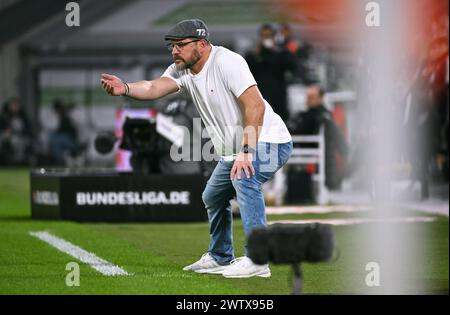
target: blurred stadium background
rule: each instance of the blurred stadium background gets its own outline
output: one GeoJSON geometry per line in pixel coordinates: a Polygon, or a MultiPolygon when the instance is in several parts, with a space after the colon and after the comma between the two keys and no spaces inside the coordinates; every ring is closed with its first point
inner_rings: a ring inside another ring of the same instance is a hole
{"type": "MultiPolygon", "coordinates": [[[[115,151],[102,155],[95,150],[94,141],[99,132],[109,131],[119,134],[124,113],[141,113],[151,108],[167,112],[171,104],[184,100],[180,95],[152,102],[137,102],[124,97],[112,98],[103,91],[99,83],[101,73],[112,73],[129,82],[158,77],[172,61],[163,39],[168,28],[182,19],[201,18],[209,26],[212,44],[228,47],[250,60],[260,42],[261,25],[271,24],[276,46],[293,60],[292,66],[278,72],[263,63],[251,69],[261,73],[261,79],[281,80],[284,93],[267,87],[267,98],[276,95],[272,105],[277,112],[287,107],[285,119],[294,135],[323,137],[327,150],[322,166],[326,165],[324,178],[319,177],[318,162],[298,162],[286,167],[283,173],[264,187],[269,221],[322,222],[336,224],[336,236],[341,258],[329,264],[305,266],[305,293],[351,294],[368,291],[364,283],[366,272],[357,258],[365,243],[356,237],[370,220],[374,193],[367,183],[363,143],[367,133],[366,102],[370,102],[370,93],[362,83],[370,71],[367,61],[359,54],[360,42],[355,42],[353,7],[343,1],[271,0],[155,0],[105,1],[79,0],[81,18],[79,27],[66,27],[66,1],[0,0],[0,208],[0,294],[96,293],[206,294],[290,294],[290,266],[273,266],[273,278],[231,281],[217,277],[182,273],[181,267],[198,257],[208,245],[208,222],[116,224],[31,220],[30,170],[44,168],[129,170],[126,152],[115,151]],[[64,281],[66,265],[72,258],[31,237],[28,232],[46,230],[123,267],[132,273],[132,277],[105,277],[81,263],[81,287],[67,287],[64,281]],[[323,104],[331,118],[316,125],[331,129],[307,128],[300,122],[317,118],[311,110],[307,95],[318,84],[325,90],[323,104]],[[61,144],[60,134],[70,135],[70,145],[61,144]],[[283,36],[282,27],[290,27],[291,37],[283,36]]],[[[415,5],[422,10],[421,31],[413,35],[411,47],[405,47],[409,64],[408,80],[399,83],[398,122],[417,141],[428,145],[404,154],[392,168],[397,175],[390,186],[390,205],[400,209],[394,219],[407,226],[408,231],[421,236],[420,251],[424,262],[409,278],[408,293],[448,293],[448,1],[416,1],[415,5]]],[[[177,166],[161,159],[160,173],[202,173],[188,162],[177,166]]],[[[242,254],[243,233],[237,210],[234,230],[237,254],[242,254]]]]}

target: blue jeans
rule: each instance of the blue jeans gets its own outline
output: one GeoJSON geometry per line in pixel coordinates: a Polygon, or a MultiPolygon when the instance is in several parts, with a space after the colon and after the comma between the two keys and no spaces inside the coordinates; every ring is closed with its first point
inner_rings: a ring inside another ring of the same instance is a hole
{"type": "Polygon", "coordinates": [[[265,203],[262,191],[262,185],[274,175],[288,160],[292,151],[292,142],[282,144],[259,142],[256,152],[252,162],[256,174],[247,179],[243,171],[240,181],[236,176],[233,182],[230,179],[230,172],[234,162],[221,159],[217,165],[209,180],[203,193],[203,201],[207,210],[210,227],[210,242],[208,251],[217,262],[222,265],[228,264],[234,257],[234,251],[232,233],[232,213],[230,204],[230,200],[236,195],[239,206],[245,234],[247,238],[253,228],[262,225],[266,225],[265,203]]]}

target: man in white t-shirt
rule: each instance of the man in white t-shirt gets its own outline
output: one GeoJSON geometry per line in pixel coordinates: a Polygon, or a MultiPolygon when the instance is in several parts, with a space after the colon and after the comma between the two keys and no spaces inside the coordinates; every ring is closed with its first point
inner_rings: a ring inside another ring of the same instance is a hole
{"type": "Polygon", "coordinates": [[[239,55],[223,47],[212,45],[209,41],[209,31],[202,20],[182,20],[170,30],[165,37],[174,61],[160,78],[154,80],[125,83],[115,76],[103,73],[101,81],[104,89],[112,96],[124,95],[141,100],[154,100],[183,89],[190,94],[209,133],[216,152],[221,158],[209,180],[202,196],[208,215],[210,226],[210,242],[208,251],[196,262],[182,269],[186,271],[221,274],[230,278],[245,278],[255,276],[270,277],[271,273],[268,265],[256,265],[246,256],[235,259],[232,235],[232,215],[230,201],[236,194],[246,237],[254,227],[266,224],[265,206],[261,186],[279,169],[286,163],[292,151],[292,140],[287,128],[281,118],[263,98],[258,89],[254,78],[245,60],[239,55]]]}

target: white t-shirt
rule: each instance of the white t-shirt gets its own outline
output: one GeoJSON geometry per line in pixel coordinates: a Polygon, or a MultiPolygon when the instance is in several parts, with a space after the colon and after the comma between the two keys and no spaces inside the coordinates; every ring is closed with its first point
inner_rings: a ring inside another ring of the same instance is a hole
{"type": "MultiPolygon", "coordinates": [[[[175,64],[170,65],[162,76],[172,78],[180,89],[186,90],[191,96],[207,129],[218,155],[224,157],[232,157],[238,153],[242,144],[243,116],[239,104],[238,97],[248,88],[257,84],[244,58],[224,47],[212,45],[212,50],[208,59],[201,71],[195,75],[191,73],[189,69],[178,71],[175,64]]],[[[291,141],[291,136],[286,126],[279,115],[275,113],[269,103],[264,99],[265,105],[264,119],[258,141],[273,143],[285,143],[291,141]]]]}

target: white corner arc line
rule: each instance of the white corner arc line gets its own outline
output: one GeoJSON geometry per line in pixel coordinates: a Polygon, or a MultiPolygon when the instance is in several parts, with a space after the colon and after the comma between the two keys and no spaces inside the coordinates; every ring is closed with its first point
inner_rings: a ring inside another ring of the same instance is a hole
{"type": "Polygon", "coordinates": [[[106,276],[130,275],[127,271],[93,254],[61,238],[55,236],[51,234],[46,231],[39,231],[35,232],[29,232],[30,235],[35,237],[45,242],[54,247],[60,251],[65,253],[77,259],[82,262],[87,264],[94,269],[106,276]]]}

